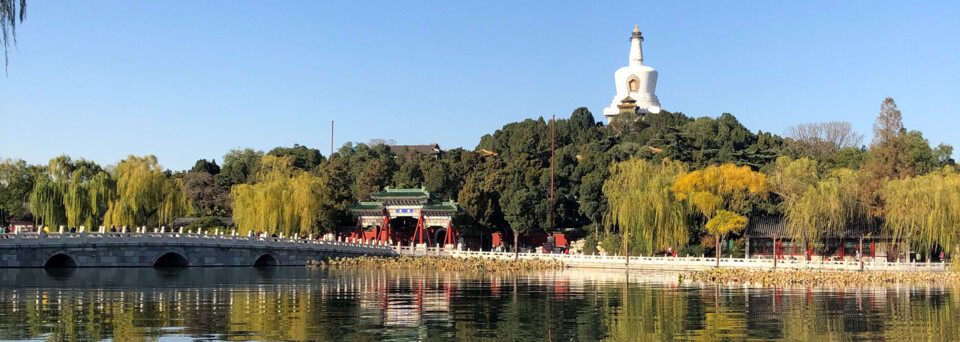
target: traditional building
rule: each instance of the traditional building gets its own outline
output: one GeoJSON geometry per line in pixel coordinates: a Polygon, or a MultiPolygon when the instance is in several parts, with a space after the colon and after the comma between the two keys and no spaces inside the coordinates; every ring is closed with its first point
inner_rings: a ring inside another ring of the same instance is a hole
{"type": "Polygon", "coordinates": [[[616,94],[613,99],[610,106],[604,109],[603,113],[609,122],[625,109],[631,109],[640,114],[653,113],[659,113],[661,109],[659,101],[655,94],[656,85],[658,74],[656,70],[648,66],[643,65],[643,59],[642,44],[643,38],[637,25],[630,38],[631,44],[628,65],[618,69],[615,73],[616,94]]]}
{"type": "Polygon", "coordinates": [[[352,238],[368,240],[422,244],[439,245],[454,244],[456,240],[456,232],[452,226],[452,216],[460,209],[453,201],[443,202],[438,200],[434,195],[422,188],[418,189],[393,189],[387,188],[371,195],[373,201],[367,202],[360,202],[347,209],[358,217],[356,230],[348,235],[352,238]]]}
{"type": "Polygon", "coordinates": [[[891,235],[882,226],[882,222],[875,220],[859,221],[838,232],[827,234],[819,241],[806,243],[790,239],[785,220],[780,217],[762,217],[752,219],[744,232],[746,257],[751,258],[765,258],[792,259],[802,260],[806,258],[813,260],[832,259],[853,260],[858,253],[863,257],[882,259],[889,261],[906,260],[908,256],[902,250],[898,250],[898,244],[893,240],[891,235]]]}

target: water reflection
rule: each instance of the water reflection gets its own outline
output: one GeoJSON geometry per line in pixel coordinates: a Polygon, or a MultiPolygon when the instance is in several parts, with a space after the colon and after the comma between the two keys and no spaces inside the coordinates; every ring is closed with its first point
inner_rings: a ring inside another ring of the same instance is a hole
{"type": "Polygon", "coordinates": [[[953,340],[960,338],[960,327],[951,323],[960,319],[958,289],[941,285],[920,287],[764,288],[677,283],[677,274],[626,274],[583,270],[484,275],[434,272],[335,271],[280,267],[272,268],[0,270],[0,339],[95,340],[149,340],[167,336],[228,340],[499,340],[509,337],[521,340],[678,340],[811,339],[842,340],[856,339],[953,340]]]}

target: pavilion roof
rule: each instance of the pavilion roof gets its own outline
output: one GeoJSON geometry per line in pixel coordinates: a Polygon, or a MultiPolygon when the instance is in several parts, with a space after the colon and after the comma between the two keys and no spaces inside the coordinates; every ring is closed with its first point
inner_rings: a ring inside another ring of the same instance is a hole
{"type": "Polygon", "coordinates": [[[348,207],[348,210],[352,212],[367,211],[381,211],[383,208],[382,204],[378,202],[359,202],[348,207]]]}
{"type": "MultiPolygon", "coordinates": [[[[753,238],[759,237],[774,238],[789,238],[790,235],[786,225],[786,220],[782,217],[777,217],[763,217],[751,219],[743,235],[753,238]]],[[[887,230],[883,229],[883,225],[881,221],[877,220],[859,220],[848,225],[844,231],[824,235],[824,237],[829,238],[891,238],[892,237],[887,230]]]]}
{"type": "Polygon", "coordinates": [[[449,201],[447,202],[432,202],[424,204],[421,210],[423,211],[446,212],[456,212],[460,209],[453,201],[449,201]]]}

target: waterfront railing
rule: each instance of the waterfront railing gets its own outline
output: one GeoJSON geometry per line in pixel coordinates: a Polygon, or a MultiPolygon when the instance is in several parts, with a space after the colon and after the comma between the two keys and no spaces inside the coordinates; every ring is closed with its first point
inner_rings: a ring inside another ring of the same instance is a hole
{"type": "MultiPolygon", "coordinates": [[[[442,256],[466,258],[520,259],[529,260],[538,259],[563,261],[567,266],[580,267],[594,267],[598,268],[684,270],[704,269],[716,267],[717,261],[715,257],[699,256],[676,257],[632,256],[628,259],[624,256],[569,254],[500,252],[492,251],[466,251],[454,249],[451,244],[445,247],[429,247],[421,246],[395,246],[397,254],[413,256],[442,256]]],[[[950,269],[950,264],[945,262],[892,262],[879,258],[865,259],[861,262],[824,260],[820,261],[792,260],[779,260],[756,258],[720,258],[720,267],[767,269],[791,269],[893,271],[927,271],[942,272],[950,269]]]]}

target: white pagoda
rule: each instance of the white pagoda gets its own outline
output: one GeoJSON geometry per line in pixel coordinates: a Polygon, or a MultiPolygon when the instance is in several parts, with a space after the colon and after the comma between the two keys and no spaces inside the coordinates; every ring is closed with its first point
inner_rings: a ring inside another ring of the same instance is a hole
{"type": "Polygon", "coordinates": [[[656,85],[658,74],[656,70],[643,64],[642,42],[643,38],[638,26],[636,26],[630,39],[631,45],[628,65],[618,69],[615,73],[616,93],[610,106],[604,109],[603,113],[609,123],[613,117],[621,113],[621,109],[625,99],[632,107],[635,100],[636,112],[640,114],[653,113],[659,113],[661,109],[659,101],[655,94],[656,85]]]}

